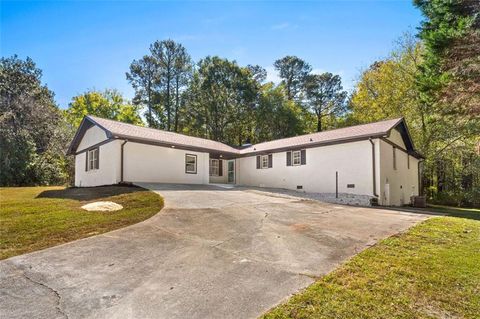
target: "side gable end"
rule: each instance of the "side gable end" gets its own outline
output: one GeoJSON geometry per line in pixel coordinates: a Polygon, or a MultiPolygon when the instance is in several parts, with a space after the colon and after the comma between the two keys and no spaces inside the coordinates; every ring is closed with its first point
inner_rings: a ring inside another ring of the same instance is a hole
{"type": "MultiPolygon", "coordinates": [[[[403,141],[405,147],[408,152],[408,153],[417,158],[423,158],[425,157],[415,150],[414,144],[412,139],[405,121],[403,117],[399,122],[392,127],[388,132],[388,136],[386,137],[390,137],[392,133],[392,130],[396,130],[400,135],[403,141]]],[[[402,146],[403,148],[403,145],[399,145],[402,146]]]]}
{"type": "Polygon", "coordinates": [[[413,141],[411,137],[404,119],[402,118],[396,125],[389,130],[388,135],[390,136],[392,130],[395,129],[401,134],[402,138],[407,150],[410,151],[415,151],[413,141]]]}
{"type": "Polygon", "coordinates": [[[112,137],[112,133],[97,123],[92,119],[87,116],[83,118],[83,119],[77,130],[75,135],[68,149],[67,154],[68,155],[73,155],[77,153],[77,152],[82,150],[78,149],[87,131],[91,128],[95,126],[104,131],[107,139],[111,139],[112,137]]]}

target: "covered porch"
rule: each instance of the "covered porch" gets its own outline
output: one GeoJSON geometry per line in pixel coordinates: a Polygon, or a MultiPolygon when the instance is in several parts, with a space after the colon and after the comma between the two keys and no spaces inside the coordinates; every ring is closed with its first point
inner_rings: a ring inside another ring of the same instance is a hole
{"type": "Polygon", "coordinates": [[[214,184],[236,184],[236,162],[235,158],[222,154],[218,153],[209,153],[209,183],[214,184]]]}

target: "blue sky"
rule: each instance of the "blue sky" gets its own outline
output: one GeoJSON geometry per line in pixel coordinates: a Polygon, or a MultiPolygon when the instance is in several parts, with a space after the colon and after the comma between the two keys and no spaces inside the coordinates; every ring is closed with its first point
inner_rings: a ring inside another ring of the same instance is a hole
{"type": "Polygon", "coordinates": [[[360,72],[374,61],[387,56],[397,38],[405,31],[414,31],[421,20],[420,13],[409,0],[401,1],[354,1],[236,2],[208,1],[188,2],[148,1],[71,1],[55,2],[1,1],[1,56],[17,54],[22,58],[31,57],[43,71],[43,80],[56,95],[56,100],[62,108],[67,106],[72,97],[89,89],[116,88],[129,98],[133,97],[133,91],[125,77],[131,61],[147,54],[149,45],[155,41],[170,38],[183,44],[196,62],[207,55],[216,55],[237,61],[240,65],[259,64],[269,70],[269,79],[277,81],[272,65],[275,60],[286,55],[297,55],[310,63],[316,72],[328,71],[342,75],[345,88],[351,89],[360,72]]]}

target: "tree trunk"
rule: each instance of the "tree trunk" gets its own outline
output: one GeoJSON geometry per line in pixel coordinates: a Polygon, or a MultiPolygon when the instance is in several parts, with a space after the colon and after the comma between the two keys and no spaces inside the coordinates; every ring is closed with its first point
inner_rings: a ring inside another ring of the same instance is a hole
{"type": "Polygon", "coordinates": [[[151,97],[151,93],[150,84],[147,89],[147,93],[148,97],[147,96],[148,104],[148,126],[151,127],[152,125],[152,112],[151,97]]]}
{"type": "Polygon", "coordinates": [[[322,116],[319,114],[317,114],[317,132],[321,132],[322,130],[322,116]]]}
{"type": "Polygon", "coordinates": [[[175,89],[176,93],[175,100],[175,107],[174,124],[174,131],[177,132],[178,132],[178,119],[179,101],[179,76],[177,73],[176,78],[176,84],[175,89]]]}
{"type": "Polygon", "coordinates": [[[168,68],[167,75],[167,84],[166,101],[167,121],[167,131],[170,131],[171,117],[170,95],[170,80],[171,82],[170,75],[170,66],[168,63],[167,68],[168,68]]]}

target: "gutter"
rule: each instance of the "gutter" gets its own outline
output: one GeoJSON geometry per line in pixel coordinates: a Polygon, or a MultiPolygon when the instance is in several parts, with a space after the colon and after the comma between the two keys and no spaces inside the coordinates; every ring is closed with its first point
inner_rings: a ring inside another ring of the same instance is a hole
{"type": "Polygon", "coordinates": [[[423,169],[422,164],[424,160],[422,159],[421,158],[418,162],[417,167],[418,188],[418,194],[419,196],[423,196],[424,195],[423,184],[423,178],[422,174],[423,169]]]}
{"type": "Polygon", "coordinates": [[[373,184],[373,195],[378,198],[378,194],[376,192],[376,173],[375,154],[375,144],[372,139],[373,138],[369,138],[369,142],[371,143],[372,147],[372,166],[373,184]]]}
{"type": "Polygon", "coordinates": [[[121,145],[121,176],[120,183],[123,183],[124,181],[124,145],[129,141],[125,139],[123,143],[121,145]]]}

